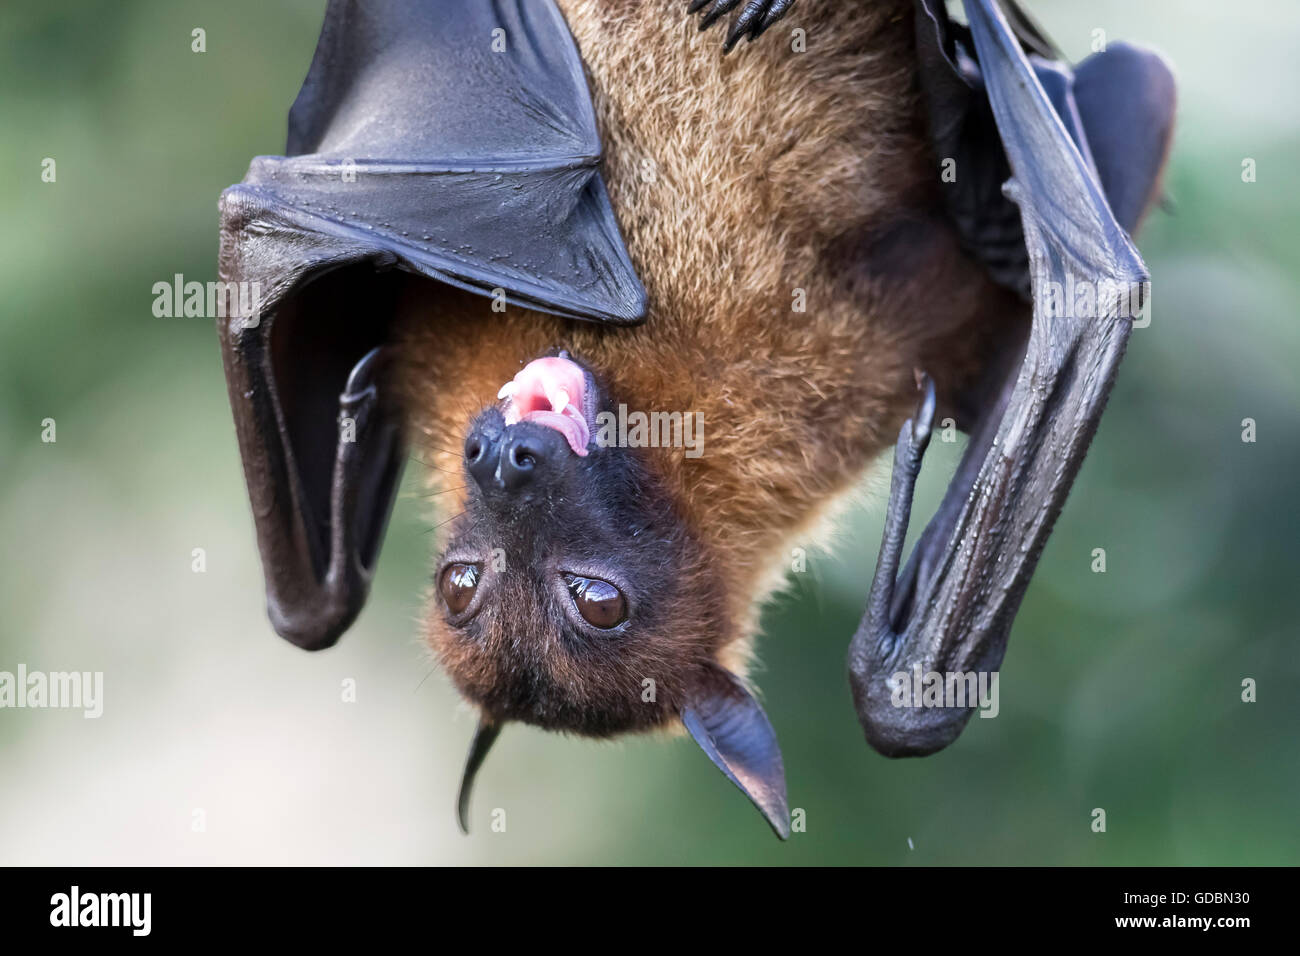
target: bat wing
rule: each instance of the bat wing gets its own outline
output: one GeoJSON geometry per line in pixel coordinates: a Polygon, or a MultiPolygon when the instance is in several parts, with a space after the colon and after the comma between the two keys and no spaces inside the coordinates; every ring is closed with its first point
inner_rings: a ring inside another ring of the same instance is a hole
{"type": "Polygon", "coordinates": [[[599,171],[601,145],[579,54],[554,0],[331,0],[312,65],[289,117],[288,155],[256,157],[243,182],[224,191],[221,201],[220,269],[228,305],[218,323],[228,386],[263,563],[270,617],[278,633],[305,649],[329,647],[351,623],[364,602],[405,456],[400,417],[385,392],[386,339],[400,270],[546,312],[599,322],[628,325],[642,319],[646,297],[624,248],[599,171]]]}
{"type": "Polygon", "coordinates": [[[918,0],[918,49],[924,69],[940,70],[927,83],[933,133],[942,156],[945,144],[968,158],[968,182],[949,208],[969,247],[1002,283],[1031,291],[1033,312],[1027,338],[1009,345],[1008,375],[985,396],[958,473],[900,577],[898,568],[916,480],[935,412],[935,386],[926,379],[919,409],[899,433],[883,545],[864,618],[850,648],[849,669],[856,708],[871,746],[891,756],[929,754],[955,740],[971,714],[973,702],[930,708],[910,698],[914,675],[996,672],[1024,591],[1097,427],[1132,327],[1147,294],[1147,270],[1128,236],[1154,195],[1172,124],[1173,82],[1158,56],[1126,46],[1086,60],[1076,72],[1041,56],[1042,38],[1029,43],[1022,20],[1004,17],[994,0],[966,0],[969,48],[945,44],[942,4],[918,0]],[[1014,223],[988,186],[1002,163],[1010,173],[1005,200],[1017,212],[1014,223]]]}

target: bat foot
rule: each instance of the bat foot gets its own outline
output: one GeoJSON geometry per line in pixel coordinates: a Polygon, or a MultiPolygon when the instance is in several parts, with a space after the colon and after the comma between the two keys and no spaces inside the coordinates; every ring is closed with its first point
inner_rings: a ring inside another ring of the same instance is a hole
{"type": "MultiPolygon", "coordinates": [[[[727,32],[723,48],[724,54],[730,52],[740,40],[747,37],[751,43],[786,14],[793,5],[795,0],[744,0],[744,5],[727,32]]],[[[688,15],[703,11],[700,21],[700,29],[704,30],[742,4],[742,0],[691,0],[687,9],[688,15]]]]}

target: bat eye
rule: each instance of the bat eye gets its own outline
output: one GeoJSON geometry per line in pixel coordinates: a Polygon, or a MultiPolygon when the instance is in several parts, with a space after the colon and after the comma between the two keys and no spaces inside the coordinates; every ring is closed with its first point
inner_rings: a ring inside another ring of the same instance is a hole
{"type": "Polygon", "coordinates": [[[439,591],[449,610],[455,615],[463,613],[472,601],[479,582],[480,573],[478,567],[472,564],[456,563],[448,566],[442,573],[439,584],[439,591]]]}
{"type": "Polygon", "coordinates": [[[575,606],[579,613],[588,624],[601,629],[610,629],[622,623],[627,618],[627,601],[619,589],[605,580],[575,575],[566,575],[567,586],[575,606]]]}

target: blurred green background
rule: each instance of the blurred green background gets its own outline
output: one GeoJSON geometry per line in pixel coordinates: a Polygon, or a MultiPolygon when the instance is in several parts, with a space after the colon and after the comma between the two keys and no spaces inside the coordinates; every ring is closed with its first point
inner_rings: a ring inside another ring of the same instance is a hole
{"type": "MultiPolygon", "coordinates": [[[[974,721],[951,749],[924,760],[887,761],[866,747],[852,710],[843,663],[874,563],[886,473],[876,473],[841,531],[838,554],[818,554],[766,614],[759,683],[785,752],[792,806],[806,809],[808,830],[780,846],[747,803],[688,741],[645,738],[600,745],[512,726],[480,776],[472,837],[456,832],[451,806],[473,720],[419,644],[416,625],[432,540],[409,467],[369,609],[335,650],[309,656],[275,637],[264,619],[261,580],[212,320],[152,317],[154,281],[216,278],[217,196],[257,154],[282,151],[286,112],[309,63],[324,7],[320,0],[84,4],[61,0],[0,8],[0,302],[0,552],[0,670],[103,670],[106,712],[96,721],[72,711],[0,710],[0,863],[270,862],[1232,864],[1297,862],[1296,811],[1300,788],[1296,474],[1300,474],[1300,196],[1295,188],[1300,127],[1300,5],[1285,0],[1029,3],[1071,56],[1087,55],[1094,29],[1164,49],[1180,74],[1181,119],[1167,187],[1173,209],[1152,217],[1141,243],[1155,279],[1151,327],[1135,332],[1113,402],[1018,619],[1002,674],[1000,717],[974,721]],[[1258,704],[1240,702],[1242,678],[1258,680],[1258,704]],[[488,812],[507,810],[507,833],[489,832],[488,812]],[[1092,808],[1106,808],[1108,832],[1090,832],[1092,808]],[[40,181],[42,158],[57,159],[57,183],[40,181]],[[1095,547],[1107,549],[1107,574],[1089,571],[1095,547]],[[339,702],[344,678],[358,681],[357,703],[339,702]],[[40,442],[43,418],[57,419],[57,443],[40,442]],[[192,28],[206,29],[207,53],[191,53],[192,28]],[[1256,419],[1258,442],[1241,442],[1242,419],[1256,419]],[[191,572],[193,548],[207,550],[207,573],[191,572]],[[1241,181],[1244,157],[1257,160],[1258,182],[1241,181]]],[[[935,505],[957,453],[941,445],[932,451],[917,511],[935,505]]]]}

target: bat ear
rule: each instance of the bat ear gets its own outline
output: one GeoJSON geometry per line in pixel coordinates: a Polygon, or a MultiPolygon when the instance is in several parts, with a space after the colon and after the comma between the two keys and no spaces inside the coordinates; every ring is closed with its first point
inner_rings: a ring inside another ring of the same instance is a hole
{"type": "Polygon", "coordinates": [[[761,706],[734,675],[715,666],[690,695],[679,713],[684,726],[714,764],[749,797],[781,839],[789,839],[790,828],[783,760],[774,730],[761,706]]]}
{"type": "Polygon", "coordinates": [[[457,820],[462,833],[469,834],[468,815],[473,784],[478,771],[501,730],[501,724],[492,722],[483,716],[478,724],[467,758],[457,799],[457,820]]]}
{"type": "Polygon", "coordinates": [[[1101,185],[1117,222],[1132,235],[1158,194],[1160,177],[1168,155],[1173,130],[1176,99],[1175,79],[1168,63],[1156,52],[1118,41],[1081,62],[1075,70],[1073,93],[1101,185]]]}

